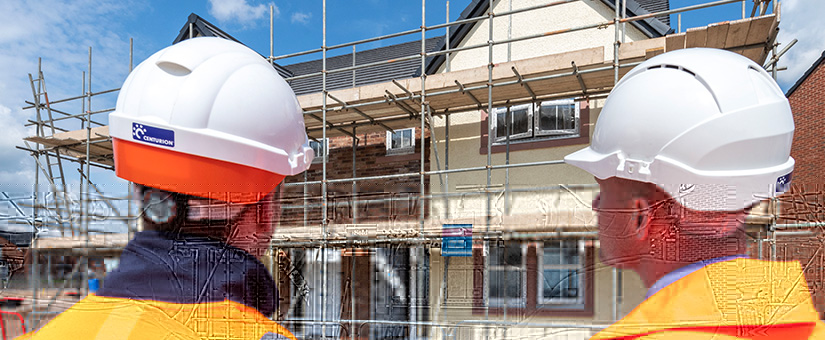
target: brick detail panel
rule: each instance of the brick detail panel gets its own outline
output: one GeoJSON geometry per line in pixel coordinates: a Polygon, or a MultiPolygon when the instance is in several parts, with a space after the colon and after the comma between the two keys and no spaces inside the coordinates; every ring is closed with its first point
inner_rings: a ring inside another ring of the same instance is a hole
{"type": "MultiPolygon", "coordinates": [[[[425,209],[425,218],[429,217],[427,201],[422,208],[419,198],[421,192],[420,175],[360,181],[356,183],[354,196],[352,182],[327,183],[327,216],[330,223],[353,223],[354,218],[358,223],[374,223],[413,220],[419,219],[421,208],[425,209]]],[[[416,127],[415,148],[413,154],[399,155],[386,155],[386,132],[381,132],[357,135],[359,141],[355,151],[355,177],[361,177],[406,174],[419,174],[421,170],[421,129],[416,127]]],[[[305,210],[307,217],[307,225],[321,225],[322,215],[322,190],[320,184],[308,184],[305,190],[303,185],[283,186],[281,224],[292,225],[303,225],[305,210]]],[[[330,138],[327,166],[327,180],[353,178],[353,142],[350,136],[330,138]]],[[[318,163],[312,165],[306,173],[306,181],[322,181],[322,164],[318,163]]],[[[425,130],[424,151],[424,170],[430,170],[429,157],[429,132],[425,130]]],[[[285,178],[285,183],[304,182],[304,174],[285,178]]],[[[429,193],[429,177],[424,177],[425,194],[429,193]]]]}

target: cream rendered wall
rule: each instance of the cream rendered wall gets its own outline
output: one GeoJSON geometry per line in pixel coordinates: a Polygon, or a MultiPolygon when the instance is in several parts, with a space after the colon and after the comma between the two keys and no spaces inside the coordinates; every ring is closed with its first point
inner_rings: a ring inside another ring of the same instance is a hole
{"type": "MultiPolygon", "coordinates": [[[[453,219],[470,218],[486,215],[486,196],[477,194],[487,185],[487,171],[472,171],[432,177],[430,183],[432,192],[436,194],[444,192],[464,194],[459,197],[451,197],[448,204],[443,198],[434,198],[431,203],[431,212],[433,217],[444,218],[448,216],[453,219]]],[[[487,126],[481,127],[481,113],[476,111],[451,114],[449,132],[449,169],[486,166],[488,156],[479,152],[481,145],[480,131],[487,126]]],[[[589,209],[594,193],[590,192],[572,194],[569,190],[561,189],[537,192],[513,193],[507,197],[508,215],[527,214],[548,214],[559,209],[589,209]]],[[[595,184],[593,176],[579,169],[565,164],[513,168],[509,169],[509,186],[513,190],[550,187],[562,184],[595,184]]],[[[521,151],[510,151],[510,164],[555,160],[563,160],[564,156],[587,146],[586,144],[521,151]]],[[[443,170],[447,150],[446,141],[445,117],[434,118],[433,147],[437,149],[432,155],[431,164],[435,169],[435,153],[439,153],[440,166],[443,170]]],[[[506,179],[506,169],[497,169],[492,171],[491,182],[494,190],[502,190],[506,179]]],[[[591,100],[588,131],[592,135],[593,125],[605,100],[591,100]]],[[[503,195],[494,194],[492,201],[492,215],[503,215],[505,210],[505,199],[503,195]]],[[[497,165],[505,164],[506,153],[493,153],[492,164],[497,165]]]]}
{"type": "MultiPolygon", "coordinates": [[[[585,0],[519,13],[512,15],[493,18],[493,37],[495,41],[508,39],[508,25],[512,24],[510,36],[514,38],[609,21],[613,21],[614,11],[599,0],[585,0]]],[[[615,31],[612,25],[604,29],[591,29],[510,43],[511,60],[516,60],[601,46],[605,47],[605,60],[612,60],[615,31]]],[[[487,47],[452,53],[450,65],[452,71],[485,66],[489,58],[487,47]]],[[[458,47],[486,44],[490,38],[487,19],[477,23],[458,47]]],[[[509,11],[511,4],[513,10],[547,3],[547,0],[494,0],[494,13],[509,11]]],[[[493,63],[507,61],[507,44],[493,46],[493,63]]],[[[645,35],[631,25],[627,25],[625,42],[648,39],[645,35]]]]}
{"type": "MultiPolygon", "coordinates": [[[[444,273],[444,261],[438,249],[431,249],[430,300],[432,321],[482,320],[484,315],[472,315],[472,293],[473,287],[472,258],[451,258],[447,293],[450,298],[445,305],[442,300],[442,281],[444,273]]],[[[464,197],[434,198],[431,202],[431,218],[442,219],[448,217],[453,220],[472,219],[487,215],[485,195],[472,195],[487,185],[487,171],[458,173],[432,177],[430,183],[431,193],[464,193],[464,197]],[[450,183],[443,189],[446,179],[450,183]]],[[[580,1],[513,15],[511,37],[517,37],[612,20],[614,11],[599,1],[580,1]]],[[[528,216],[535,215],[552,220],[562,210],[588,209],[595,191],[588,191],[571,193],[564,190],[512,194],[507,204],[511,209],[506,212],[503,195],[492,195],[492,215],[528,216]]],[[[510,61],[600,46],[605,47],[605,61],[612,60],[615,29],[610,25],[607,29],[594,29],[517,42],[510,45],[510,61]]],[[[451,114],[449,132],[449,169],[483,166],[487,165],[487,155],[479,153],[481,128],[481,112],[475,110],[451,114]]],[[[592,175],[571,166],[563,164],[537,167],[512,168],[509,172],[510,189],[520,189],[551,186],[561,184],[595,184],[592,175]]],[[[612,320],[612,270],[600,262],[595,258],[594,301],[594,317],[566,318],[535,317],[528,320],[516,320],[522,323],[610,324],[612,320]]],[[[510,164],[550,160],[561,160],[566,155],[588,145],[578,145],[510,152],[510,164]]],[[[627,271],[623,272],[622,302],[619,307],[620,317],[630,312],[644,297],[646,290],[635,273],[627,271]]],[[[432,169],[443,169],[446,153],[446,118],[438,115],[433,122],[430,165],[432,169]]],[[[549,328],[507,327],[507,338],[515,336],[566,338],[574,339],[587,338],[594,332],[578,330],[554,330],[549,328]]],[[[451,70],[484,67],[488,62],[488,48],[452,53],[450,64],[451,70]]],[[[489,40],[487,20],[477,23],[460,46],[483,44],[489,40]]],[[[499,13],[509,10],[545,3],[539,0],[502,0],[494,2],[494,12],[499,13]]],[[[494,40],[507,39],[510,20],[507,16],[493,18],[494,40]]],[[[589,100],[590,109],[588,130],[591,136],[604,100],[589,100]]],[[[508,45],[498,45],[493,48],[493,63],[508,61],[508,45]]],[[[505,182],[505,170],[494,170],[491,179],[495,190],[501,190],[505,182]]],[[[460,329],[455,339],[478,338],[483,334],[480,329],[460,329]]],[[[631,25],[627,25],[626,41],[644,40],[648,38],[631,25]]],[[[505,153],[493,153],[492,165],[505,164],[505,153]]],[[[595,220],[590,220],[581,230],[595,230],[595,220]]],[[[562,222],[558,225],[568,225],[579,221],[562,222]]],[[[431,336],[440,337],[442,333],[438,330],[431,336]]],[[[503,333],[489,333],[502,338],[503,333]]],[[[503,318],[491,315],[490,320],[503,318]]],[[[442,64],[440,72],[446,71],[442,64]]]]}

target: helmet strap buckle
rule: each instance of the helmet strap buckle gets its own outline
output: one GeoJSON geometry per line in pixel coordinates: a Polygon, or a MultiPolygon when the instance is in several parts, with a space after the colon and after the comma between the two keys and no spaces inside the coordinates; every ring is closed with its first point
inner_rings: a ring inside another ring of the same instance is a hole
{"type": "Polygon", "coordinates": [[[619,164],[616,170],[619,177],[645,182],[650,182],[650,175],[651,177],[650,166],[651,162],[647,162],[639,160],[630,159],[618,154],[619,164]]]}

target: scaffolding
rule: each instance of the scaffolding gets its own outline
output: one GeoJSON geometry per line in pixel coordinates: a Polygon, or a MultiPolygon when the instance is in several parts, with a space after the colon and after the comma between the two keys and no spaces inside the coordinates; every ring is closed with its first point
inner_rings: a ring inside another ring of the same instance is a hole
{"type": "MultiPolygon", "coordinates": [[[[486,138],[486,165],[456,168],[450,166],[450,116],[469,110],[486,110],[489,114],[495,107],[572,97],[581,102],[602,99],[626,72],[645,60],[663,52],[692,47],[711,47],[728,49],[756,61],[776,76],[779,58],[795,43],[778,50],[779,1],[756,0],[749,17],[745,0],[722,0],[628,17],[626,0],[613,1],[614,18],[605,21],[519,37],[509,36],[505,39],[494,40],[494,20],[587,0],[562,0],[495,12],[493,0],[483,15],[451,21],[447,2],[447,21],[427,26],[425,0],[421,1],[421,24],[419,28],[331,46],[327,44],[327,0],[322,0],[322,47],[274,57],[274,31],[271,18],[269,62],[321,53],[321,72],[286,78],[290,81],[321,76],[321,91],[297,97],[304,111],[308,136],[317,141],[335,137],[352,136],[352,177],[330,179],[328,159],[324,158],[320,166],[321,179],[285,183],[283,187],[320,187],[320,195],[284,203],[283,209],[303,210],[304,222],[282,227],[273,240],[273,258],[280,249],[312,249],[320,260],[320,296],[329,296],[329,249],[354,252],[359,248],[408,246],[410,301],[438,301],[430,313],[410,302],[406,321],[355,318],[355,295],[350,293],[350,319],[344,318],[321,302],[319,318],[280,320],[286,327],[320,328],[320,336],[356,337],[364,325],[402,325],[408,338],[428,337],[440,333],[443,338],[463,338],[479,330],[486,336],[506,336],[511,327],[544,329],[544,336],[601,329],[607,324],[525,322],[508,320],[505,313],[503,319],[489,315],[488,299],[484,299],[483,319],[458,321],[444,321],[444,285],[438,289],[427,287],[429,248],[441,245],[444,225],[465,223],[476,226],[471,238],[485,249],[492,243],[506,240],[597,239],[591,227],[596,218],[588,208],[572,212],[568,218],[576,223],[546,223],[544,227],[520,216],[511,216],[506,197],[504,212],[494,212],[494,198],[528,192],[568,195],[590,208],[581,197],[596,192],[596,185],[560,185],[537,188],[510,188],[510,169],[523,168],[535,169],[563,164],[562,159],[512,163],[509,134],[503,164],[493,162],[494,138],[486,138]],[[385,175],[358,175],[356,170],[358,135],[413,127],[420,128],[420,171],[385,175]],[[400,178],[418,179],[417,220],[359,224],[355,206],[371,201],[388,202],[411,199],[395,197],[359,198],[358,183],[400,178]],[[574,32],[609,29],[615,29],[611,52],[600,46],[512,61],[499,61],[494,58],[493,47],[574,32]],[[420,35],[421,52],[406,57],[357,65],[327,69],[328,52],[381,40],[420,35]],[[403,60],[420,60],[420,76],[354,87],[335,90],[328,90],[328,76],[403,60]],[[742,4],[741,19],[681,31],[681,13],[736,3],[742,4]],[[625,42],[628,23],[677,14],[679,32],[662,37],[625,42]],[[449,43],[451,27],[487,22],[487,43],[454,47],[449,43]],[[485,212],[473,218],[450,216],[450,198],[471,196],[483,198],[485,212]],[[471,192],[450,192],[449,174],[483,172],[486,181],[471,192]],[[457,52],[487,49],[487,60],[478,67],[454,71],[449,64],[457,52]],[[332,224],[328,213],[343,204],[353,208],[352,224],[332,224]],[[428,52],[425,42],[428,33],[446,30],[446,48],[428,52]],[[352,196],[347,200],[331,200],[328,187],[337,184],[352,184],[352,196]],[[436,145],[434,118],[445,119],[443,164],[436,145]],[[445,56],[444,72],[426,73],[428,59],[445,56]],[[320,224],[307,223],[308,209],[320,210],[320,224]],[[433,213],[432,202],[444,200],[446,208],[440,217],[433,213]],[[492,179],[494,171],[504,171],[504,186],[495,186],[492,179]],[[435,162],[437,170],[425,167],[435,162]],[[429,160],[424,147],[431,148],[429,160]],[[427,181],[435,176],[440,181],[427,181]]],[[[36,232],[42,228],[57,228],[64,240],[33,239],[31,249],[32,299],[39,300],[38,252],[57,250],[82,256],[72,270],[86,274],[86,262],[91,253],[115,251],[131,237],[102,237],[89,233],[91,202],[104,202],[127,227],[129,234],[139,228],[129,198],[108,196],[91,182],[91,167],[113,170],[112,147],[107,127],[92,118],[113,109],[91,110],[92,97],[115,94],[119,89],[92,92],[91,47],[88,74],[83,73],[83,95],[50,102],[42,70],[30,77],[33,99],[24,109],[35,109],[36,119],[28,123],[35,127],[38,135],[26,138],[22,149],[32,154],[36,164],[36,189],[42,174],[47,181],[54,199],[47,203],[36,191],[32,199],[30,221],[36,232]],[[81,187],[75,198],[66,187],[66,162],[78,163],[81,187]],[[52,106],[80,100],[82,113],[72,114],[52,106]],[[81,130],[69,130],[58,126],[69,121],[80,122],[81,130]],[[126,212],[117,209],[119,200],[126,201],[126,212]]],[[[755,240],[761,258],[764,241],[770,244],[770,258],[776,259],[776,237],[785,233],[811,233],[819,224],[779,224],[776,198],[750,215],[748,223],[762,226],[755,240]]],[[[611,269],[611,320],[620,319],[621,291],[619,271],[611,269]]],[[[41,311],[34,304],[29,324],[37,327],[40,314],[55,313],[50,310],[62,287],[41,311]]],[[[487,119],[486,136],[493,136],[492,119],[487,119]]],[[[445,258],[443,279],[446,284],[449,258],[445,258]]],[[[489,296],[489,285],[485,280],[483,296],[489,296]]],[[[483,268],[490,268],[490,258],[485,256],[483,268]]],[[[356,260],[351,260],[353,275],[356,260]]]]}
{"type": "MultiPolygon", "coordinates": [[[[88,294],[89,256],[117,256],[137,227],[129,197],[116,197],[103,192],[92,180],[92,167],[113,171],[112,148],[107,126],[99,121],[99,115],[111,112],[114,108],[92,110],[92,99],[107,96],[114,98],[119,88],[93,92],[92,87],[92,47],[88,51],[88,71],[81,72],[82,95],[55,100],[50,100],[40,59],[36,75],[29,74],[33,101],[27,101],[24,110],[33,109],[35,118],[25,125],[34,127],[36,135],[24,138],[24,145],[16,148],[29,152],[35,163],[34,194],[18,204],[31,210],[31,215],[14,219],[19,223],[28,223],[32,228],[32,237],[27,256],[30,272],[22,273],[23,265],[12,269],[11,276],[30,275],[31,292],[28,325],[37,327],[43,316],[51,316],[60,311],[53,311],[54,306],[68,307],[60,301],[72,280],[66,278],[57,288],[52,273],[52,257],[74,257],[71,272],[61,274],[69,278],[79,276],[77,294],[88,294]],[[123,224],[127,233],[113,234],[106,230],[92,230],[92,225],[102,221],[112,221],[123,224]],[[45,275],[52,296],[42,298],[41,275],[45,275]],[[45,180],[50,192],[40,193],[41,178],[45,180]],[[79,186],[71,186],[71,178],[77,174],[79,186]],[[39,262],[42,256],[46,261],[45,269],[39,262]],[[69,108],[72,104],[81,106],[78,114],[77,108],[69,108]]],[[[132,42],[130,38],[129,71],[132,67],[132,42]]]]}

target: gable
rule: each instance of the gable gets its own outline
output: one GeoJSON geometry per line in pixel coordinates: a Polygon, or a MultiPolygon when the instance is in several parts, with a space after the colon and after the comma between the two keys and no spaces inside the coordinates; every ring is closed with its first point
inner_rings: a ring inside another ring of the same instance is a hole
{"type": "MultiPolygon", "coordinates": [[[[192,38],[205,36],[208,37],[217,37],[233,41],[245,45],[241,42],[229,34],[192,12],[189,16],[187,21],[181,29],[179,34],[173,42],[175,44],[187,39],[192,38]]],[[[285,78],[294,76],[291,72],[276,63],[272,63],[274,67],[281,77],[285,78]]],[[[261,58],[266,58],[262,54],[261,58]]]]}
{"type": "Polygon", "coordinates": [[[786,97],[790,97],[803,83],[805,83],[809,76],[819,67],[825,63],[825,50],[822,54],[812,65],[795,83],[786,93],[786,97]]]}
{"type": "MultiPolygon", "coordinates": [[[[661,37],[674,31],[669,26],[669,16],[663,18],[649,18],[631,22],[630,31],[634,28],[643,34],[648,38],[661,37]]],[[[669,0],[627,0],[627,16],[636,16],[669,9],[669,0]]],[[[476,30],[479,25],[485,25],[486,19],[463,24],[451,26],[449,43],[451,49],[461,46],[472,32],[476,30]]],[[[490,4],[489,0],[473,0],[462,12],[457,21],[482,17],[486,17],[490,4]]],[[[600,0],[587,3],[594,7],[601,5],[602,19],[607,22],[613,18],[615,0],[600,0]],[[609,9],[609,16],[603,9],[609,9]]],[[[428,59],[425,71],[428,75],[438,72],[447,59],[443,54],[428,59]]],[[[573,19],[566,21],[559,29],[570,28],[581,25],[573,19]]],[[[435,50],[446,50],[446,40],[445,39],[435,50]]],[[[529,11],[515,15],[538,15],[536,11],[529,11]]],[[[497,26],[495,20],[502,20],[508,16],[494,17],[494,26],[497,26]]],[[[502,4],[500,0],[494,2],[494,6],[502,4]]],[[[494,12],[502,12],[500,9],[494,12]]],[[[520,36],[513,33],[515,37],[520,36]]]]}

